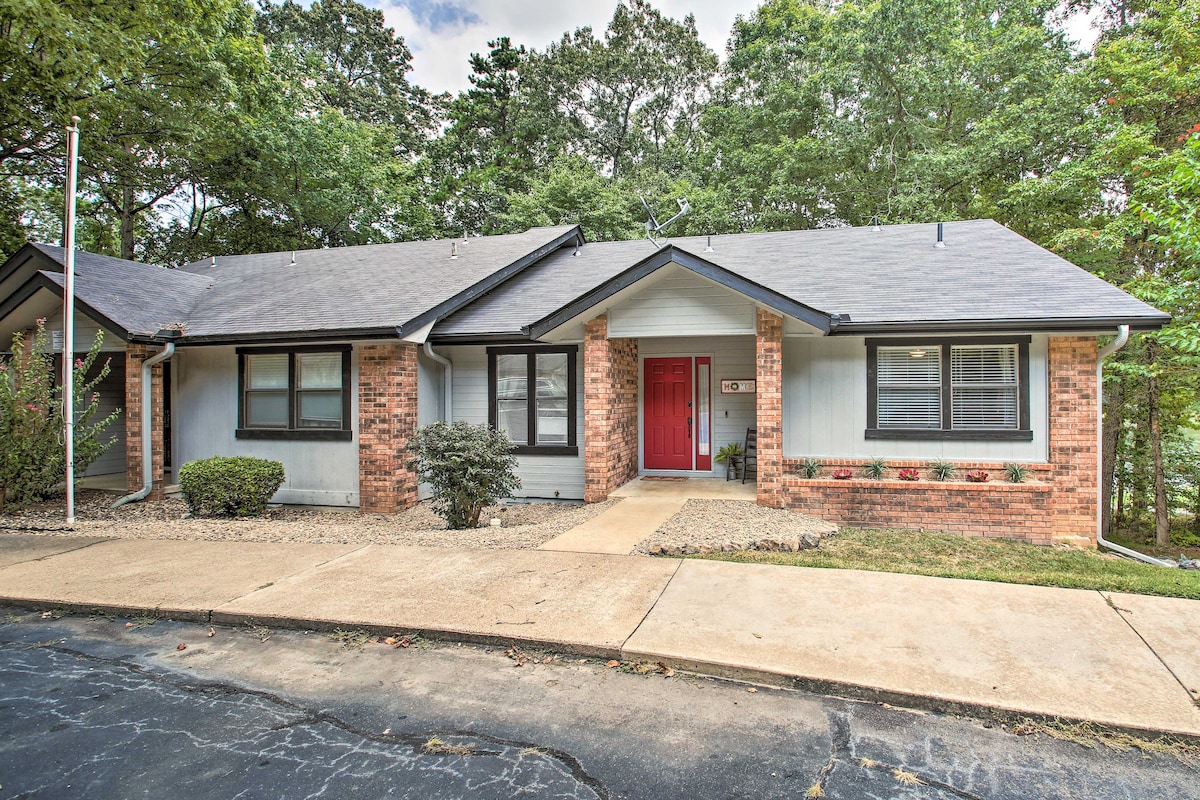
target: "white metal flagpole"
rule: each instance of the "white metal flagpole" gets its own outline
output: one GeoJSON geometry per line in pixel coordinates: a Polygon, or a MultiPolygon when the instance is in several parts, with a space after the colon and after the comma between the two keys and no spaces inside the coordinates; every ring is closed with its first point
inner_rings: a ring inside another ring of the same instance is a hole
{"type": "Polygon", "coordinates": [[[75,520],[74,507],[74,337],[74,244],[79,124],[79,116],[72,116],[71,125],[66,128],[68,146],[66,200],[64,227],[64,305],[62,354],[63,376],[63,404],[65,459],[66,508],[66,524],[73,525],[75,520]]]}

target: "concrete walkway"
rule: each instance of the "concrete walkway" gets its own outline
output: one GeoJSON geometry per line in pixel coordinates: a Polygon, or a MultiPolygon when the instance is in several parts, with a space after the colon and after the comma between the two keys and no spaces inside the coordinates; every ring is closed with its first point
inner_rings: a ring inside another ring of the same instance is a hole
{"type": "Polygon", "coordinates": [[[541,545],[539,549],[544,550],[609,554],[631,554],[636,546],[651,535],[666,521],[680,511],[688,499],[727,499],[754,502],[756,498],[756,485],[715,478],[659,479],[651,477],[642,477],[629,482],[612,493],[609,497],[621,500],[616,505],[584,523],[541,545]]]}
{"type": "Polygon", "coordinates": [[[1088,720],[1122,728],[1200,736],[1200,602],[882,573],[545,551],[461,551],[437,548],[93,539],[0,534],[0,600],[28,606],[147,612],[200,621],[297,627],[358,627],[472,641],[525,643],[598,657],[652,660],[707,673],[933,708],[974,708],[1088,720]]]}

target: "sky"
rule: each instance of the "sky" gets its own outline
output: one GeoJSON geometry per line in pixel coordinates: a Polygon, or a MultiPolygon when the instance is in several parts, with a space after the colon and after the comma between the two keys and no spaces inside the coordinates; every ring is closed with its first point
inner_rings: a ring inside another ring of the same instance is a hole
{"type": "MultiPolygon", "coordinates": [[[[472,52],[487,52],[487,41],[506,34],[516,43],[540,50],[575,28],[590,26],[601,36],[611,16],[617,0],[361,0],[366,4],[382,8],[388,25],[404,37],[413,54],[412,82],[434,92],[448,91],[454,93],[469,88],[468,58],[472,52]]],[[[694,14],[700,36],[710,48],[722,56],[736,15],[749,15],[762,0],[655,0],[654,6],[669,16],[680,19],[689,13],[694,14]]],[[[1090,46],[1094,37],[1088,19],[1078,18],[1071,21],[1067,28],[1072,37],[1090,46]]]]}

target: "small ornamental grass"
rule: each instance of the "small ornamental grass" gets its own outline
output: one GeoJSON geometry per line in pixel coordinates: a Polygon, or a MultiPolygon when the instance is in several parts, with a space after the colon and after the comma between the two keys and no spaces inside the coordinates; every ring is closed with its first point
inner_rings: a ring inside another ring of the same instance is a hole
{"type": "Polygon", "coordinates": [[[931,462],[927,465],[930,475],[934,480],[941,481],[952,481],[957,475],[958,469],[956,465],[951,462],[939,460],[931,462]]]}
{"type": "Polygon", "coordinates": [[[1012,483],[1023,483],[1026,479],[1029,472],[1028,467],[1022,464],[1014,462],[1004,464],[1004,469],[1007,480],[1012,483]]]}
{"type": "Polygon", "coordinates": [[[812,479],[819,477],[822,467],[821,462],[812,458],[803,460],[800,469],[805,478],[812,479]]]}
{"type": "Polygon", "coordinates": [[[863,466],[863,475],[868,478],[877,480],[885,477],[888,466],[888,462],[882,458],[874,458],[863,466]]]}
{"type": "Polygon", "coordinates": [[[522,485],[515,473],[518,459],[512,454],[513,443],[507,434],[483,425],[473,425],[462,420],[451,423],[438,422],[419,428],[406,447],[415,457],[410,466],[432,490],[432,509],[446,520],[448,528],[458,530],[477,527],[483,508],[513,494],[522,485]]]}
{"type": "Polygon", "coordinates": [[[265,510],[268,502],[285,480],[284,466],[280,462],[248,457],[216,457],[184,463],[179,472],[180,489],[191,512],[197,515],[247,517],[261,515],[265,510]]]}

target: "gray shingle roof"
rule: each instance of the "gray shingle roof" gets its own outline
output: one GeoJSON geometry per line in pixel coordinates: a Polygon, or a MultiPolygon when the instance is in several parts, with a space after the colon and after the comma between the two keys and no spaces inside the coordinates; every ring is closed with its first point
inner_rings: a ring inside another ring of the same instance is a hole
{"type": "Polygon", "coordinates": [[[214,267],[209,260],[186,265],[181,271],[209,278],[214,284],[193,309],[187,331],[188,337],[397,328],[505,268],[577,230],[577,225],[533,229],[517,234],[461,239],[394,243],[296,252],[293,266],[290,252],[218,257],[214,267]],[[456,244],[458,258],[451,260],[452,242],[456,244]]]}
{"type": "MultiPolygon", "coordinates": [[[[75,297],[129,333],[152,335],[161,329],[175,327],[186,321],[190,312],[209,287],[211,279],[147,264],[79,251],[75,254],[75,297]]],[[[61,267],[65,264],[63,247],[35,244],[37,250],[61,267]]],[[[59,272],[41,271],[46,276],[62,287],[65,277],[59,272]]]]}
{"type": "MultiPolygon", "coordinates": [[[[817,310],[850,318],[838,331],[878,328],[1003,322],[1034,325],[1049,321],[1160,326],[1170,317],[991,220],[944,223],[946,247],[936,248],[936,224],[886,226],[880,230],[853,228],[713,236],[713,253],[705,253],[706,237],[673,238],[670,244],[817,310]]],[[[456,336],[515,331],[545,317],[616,276],[657,250],[649,241],[588,243],[574,257],[569,250],[558,252],[435,326],[433,336],[456,336]]]]}

